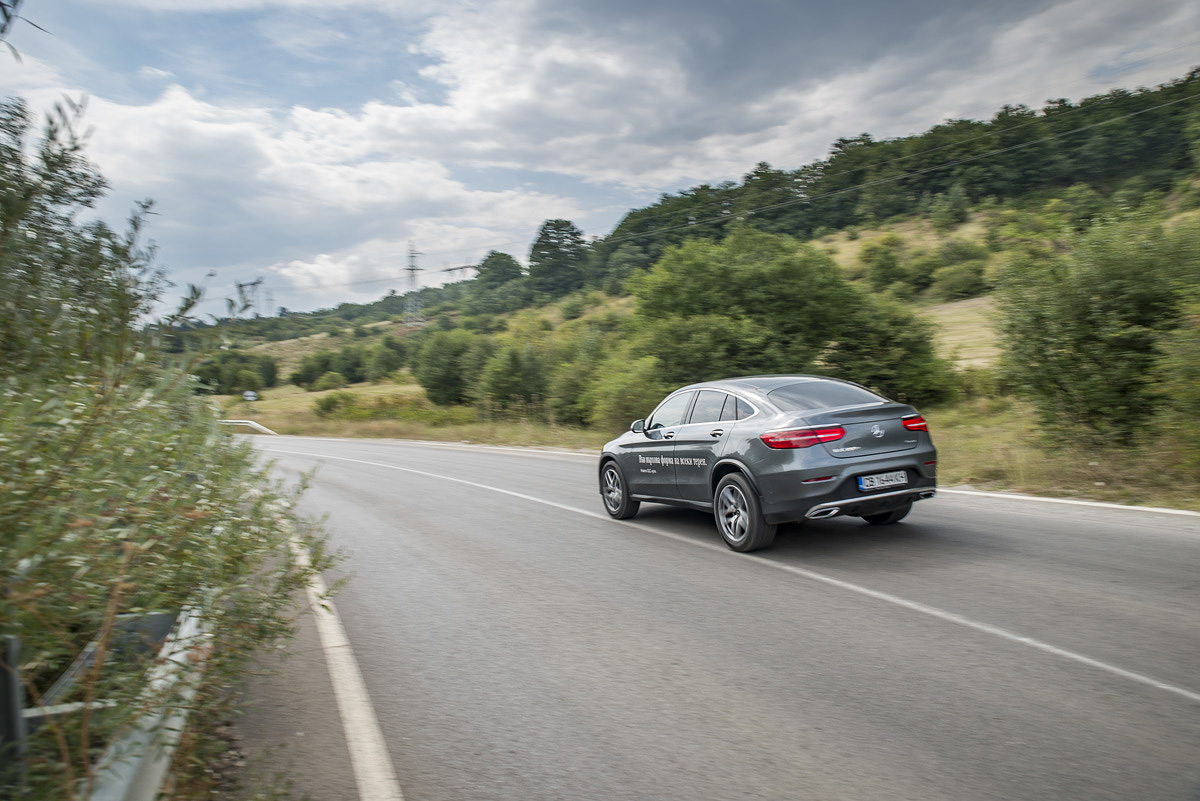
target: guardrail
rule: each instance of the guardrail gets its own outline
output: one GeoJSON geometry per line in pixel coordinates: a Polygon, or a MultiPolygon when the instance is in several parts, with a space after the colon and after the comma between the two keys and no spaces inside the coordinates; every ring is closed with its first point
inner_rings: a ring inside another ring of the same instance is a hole
{"type": "Polygon", "coordinates": [[[222,424],[240,426],[246,426],[255,429],[261,433],[273,435],[278,435],[277,433],[264,426],[254,421],[248,420],[219,420],[218,422],[222,424]]]}
{"type": "MultiPolygon", "coordinates": [[[[112,740],[95,766],[96,778],[89,801],[151,801],[158,798],[195,689],[190,677],[204,666],[209,635],[195,607],[186,607],[179,613],[120,616],[113,637],[112,649],[146,653],[157,647],[157,658],[147,674],[146,707],[151,708],[112,740]],[[180,692],[174,691],[184,681],[180,692]]],[[[96,640],[89,644],[43,696],[38,707],[25,708],[24,688],[20,671],[20,639],[9,635],[0,642],[0,798],[20,798],[25,781],[28,737],[48,718],[75,713],[84,708],[84,702],[58,704],[76,685],[77,678],[93,664],[99,645],[96,640]]],[[[113,701],[99,700],[91,706],[105,708],[115,706],[113,701]]]]}

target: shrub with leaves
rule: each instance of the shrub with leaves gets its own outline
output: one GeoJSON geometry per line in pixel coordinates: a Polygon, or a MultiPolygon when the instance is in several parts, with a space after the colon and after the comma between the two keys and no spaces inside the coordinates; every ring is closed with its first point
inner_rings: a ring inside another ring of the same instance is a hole
{"type": "MultiPolygon", "coordinates": [[[[1070,251],[1062,257],[1019,257],[1006,267],[998,293],[1001,313],[998,326],[1005,346],[1005,379],[1032,398],[1045,425],[1085,435],[1097,441],[1129,445],[1152,423],[1163,398],[1156,388],[1156,368],[1163,336],[1178,326],[1181,289],[1197,281],[1195,224],[1169,233],[1136,218],[1121,223],[1099,222],[1070,242],[1070,251]]],[[[1172,374],[1185,374],[1181,367],[1172,374]]]]}
{"type": "MultiPolygon", "coordinates": [[[[152,655],[135,658],[118,641],[120,617],[193,607],[207,635],[190,646],[192,659],[208,666],[186,678],[195,725],[219,713],[242,664],[257,647],[288,632],[290,593],[326,564],[319,539],[297,527],[290,514],[291,498],[270,482],[251,449],[223,430],[185,365],[168,365],[157,341],[172,322],[145,324],[164,282],[138,237],[148,204],[141,205],[124,234],[77,218],[101,195],[105,182],[84,158],[72,108],[56,111],[40,141],[31,146],[29,113],[20,101],[0,104],[0,588],[0,638],[20,638],[19,671],[28,707],[42,705],[47,688],[92,641],[96,659],[82,672],[64,713],[48,720],[30,740],[24,775],[0,777],[24,785],[20,798],[88,799],[95,785],[97,760],[108,742],[141,715],[180,701],[183,687],[154,690],[145,681],[152,655]],[[297,538],[315,549],[314,568],[297,565],[289,546],[297,538]]],[[[194,749],[181,754],[179,793],[207,794],[202,770],[191,771],[202,738],[188,737],[194,749]]]]}
{"type": "Polygon", "coordinates": [[[852,380],[916,403],[934,402],[950,395],[948,364],[934,353],[931,328],[909,310],[877,298],[848,283],[831,257],[793,239],[744,228],[734,230],[722,244],[694,239],[668,251],[650,271],[634,277],[629,284],[638,302],[634,323],[634,353],[658,357],[660,380],[672,386],[724,376],[754,373],[819,373],[852,380]]]}

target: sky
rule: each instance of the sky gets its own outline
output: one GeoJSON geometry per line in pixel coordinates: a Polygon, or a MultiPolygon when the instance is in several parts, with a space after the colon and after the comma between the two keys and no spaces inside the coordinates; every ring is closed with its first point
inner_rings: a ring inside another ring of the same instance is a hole
{"type": "Polygon", "coordinates": [[[1200,3],[1190,0],[865,0],[849,4],[790,0],[63,0],[26,0],[9,39],[20,59],[0,48],[0,96],[22,96],[36,110],[66,97],[87,99],[88,153],[112,187],[94,213],[117,227],[142,198],[155,201],[148,234],[172,283],[163,301],[171,306],[189,283],[206,287],[200,315],[223,315],[237,284],[261,279],[258,312],[305,311],[407,291],[409,248],[415,249],[421,287],[445,283],[495,249],[524,262],[542,221],[565,217],[591,237],[607,236],[627,211],[703,183],[738,181],[760,161],[789,170],[825,157],[835,139],[867,132],[877,139],[917,134],[947,119],[988,119],[1005,103],[1039,107],[1052,98],[1080,99],[1116,88],[1151,87],[1182,76],[1200,63],[1200,3]]]}

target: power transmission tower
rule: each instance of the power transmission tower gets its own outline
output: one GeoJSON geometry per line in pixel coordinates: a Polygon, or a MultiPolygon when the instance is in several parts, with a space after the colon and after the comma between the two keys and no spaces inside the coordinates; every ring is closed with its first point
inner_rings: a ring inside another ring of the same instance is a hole
{"type": "Polygon", "coordinates": [[[409,275],[408,282],[408,298],[406,320],[406,325],[420,325],[423,321],[421,314],[421,303],[420,299],[417,272],[423,269],[417,266],[416,260],[418,255],[423,255],[415,250],[415,244],[410,240],[408,254],[408,266],[405,268],[409,275]]]}

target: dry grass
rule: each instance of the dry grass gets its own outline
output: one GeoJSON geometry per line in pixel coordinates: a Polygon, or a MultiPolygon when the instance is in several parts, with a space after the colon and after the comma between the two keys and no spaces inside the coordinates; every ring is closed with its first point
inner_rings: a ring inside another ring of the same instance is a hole
{"type": "Polygon", "coordinates": [[[1163,477],[1175,474],[1179,456],[1152,446],[1130,450],[1099,450],[1061,439],[1051,439],[1037,430],[1031,407],[1008,398],[976,399],[948,408],[925,411],[939,452],[939,483],[943,486],[964,486],[984,490],[1011,491],[1039,495],[1196,510],[1200,512],[1200,489],[1193,480],[1163,481],[1163,477]]]}
{"type": "MultiPolygon", "coordinates": [[[[337,351],[349,344],[358,344],[378,342],[374,337],[364,340],[356,338],[349,334],[354,328],[346,327],[347,334],[340,337],[331,337],[328,333],[323,332],[295,339],[260,343],[245,349],[251,353],[270,356],[276,361],[280,380],[286,380],[287,376],[298,369],[303,359],[320,351],[337,351]]],[[[392,334],[402,338],[413,330],[402,323],[381,321],[363,325],[374,335],[392,334]]]]}
{"type": "MultiPolygon", "coordinates": [[[[984,398],[940,409],[924,410],[939,450],[940,485],[1175,508],[1200,511],[1200,488],[1192,481],[1163,481],[1163,476],[1172,474],[1175,455],[1154,448],[1103,452],[1047,442],[1037,430],[1030,407],[1008,398],[984,398]]],[[[281,434],[350,438],[377,438],[474,443],[596,451],[617,432],[590,431],[529,421],[486,422],[441,426],[394,420],[343,421],[318,418],[312,401],[326,393],[309,393],[292,386],[265,391],[263,400],[249,404],[234,397],[220,397],[227,418],[252,419],[281,434]]],[[[348,390],[368,398],[422,393],[415,384],[359,384],[348,390]]]]}
{"type": "Polygon", "coordinates": [[[333,338],[327,333],[323,332],[300,338],[259,344],[246,349],[252,354],[271,356],[276,362],[280,380],[286,380],[288,375],[298,369],[303,359],[322,350],[338,350],[341,346],[341,340],[333,338]]]}
{"type": "Polygon", "coordinates": [[[947,239],[953,238],[979,242],[984,240],[987,229],[984,216],[973,213],[968,221],[954,227],[945,233],[939,233],[924,216],[888,224],[882,227],[860,230],[856,238],[851,239],[847,231],[843,230],[812,241],[813,246],[829,254],[837,264],[852,274],[860,268],[860,253],[864,245],[890,235],[896,236],[903,240],[907,252],[933,251],[947,239]]]}
{"type": "Polygon", "coordinates": [[[317,417],[314,405],[316,399],[336,391],[349,391],[365,399],[424,395],[421,386],[414,384],[381,383],[377,384],[356,384],[346,389],[310,393],[292,385],[263,391],[260,401],[249,403],[236,396],[220,396],[216,398],[226,419],[250,419],[280,434],[351,438],[380,438],[459,442],[598,450],[613,434],[552,425],[533,421],[488,421],[442,426],[402,420],[340,420],[317,417]]]}
{"type": "Polygon", "coordinates": [[[1000,351],[992,322],[995,308],[993,298],[985,296],[936,305],[922,310],[922,314],[933,321],[937,327],[935,339],[938,354],[953,361],[957,368],[984,367],[994,364],[999,357],[1000,351]]]}

